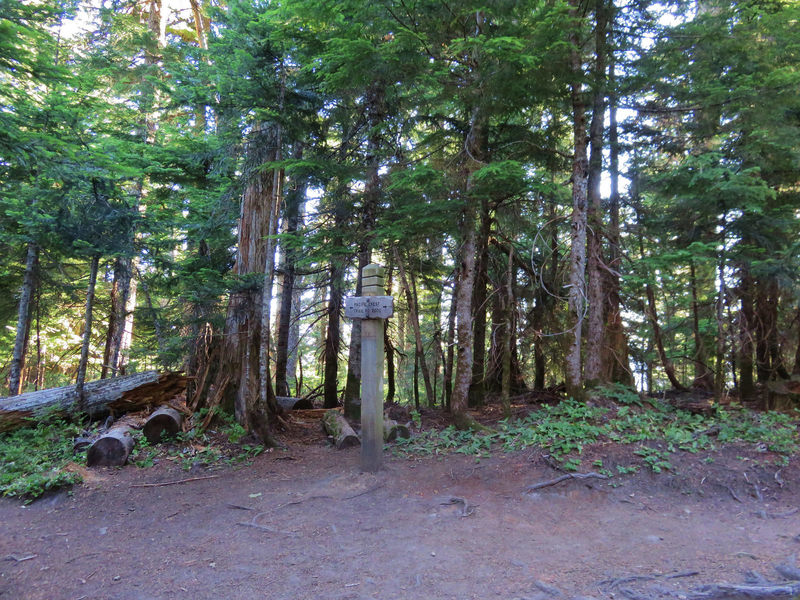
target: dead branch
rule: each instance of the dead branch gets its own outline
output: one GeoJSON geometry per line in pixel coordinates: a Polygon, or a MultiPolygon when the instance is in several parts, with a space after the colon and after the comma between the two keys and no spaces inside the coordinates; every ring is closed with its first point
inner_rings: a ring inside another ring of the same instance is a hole
{"type": "Polygon", "coordinates": [[[475,513],[475,507],[467,502],[466,499],[459,497],[451,497],[448,501],[440,503],[442,505],[461,505],[461,510],[459,516],[463,518],[470,516],[475,513]]]}
{"type": "Polygon", "coordinates": [[[36,558],[39,555],[33,554],[21,557],[17,557],[16,555],[8,555],[3,559],[9,561],[13,560],[16,562],[22,562],[36,558]]]}
{"type": "Polygon", "coordinates": [[[608,479],[606,475],[594,472],[588,473],[569,473],[561,476],[554,479],[540,482],[531,485],[526,488],[526,491],[532,491],[552,486],[567,480],[574,479],[584,480],[589,478],[608,479]]]}

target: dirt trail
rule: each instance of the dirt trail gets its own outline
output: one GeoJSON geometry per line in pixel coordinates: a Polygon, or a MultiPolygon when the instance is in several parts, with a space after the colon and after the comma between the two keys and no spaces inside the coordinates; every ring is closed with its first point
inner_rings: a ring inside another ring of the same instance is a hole
{"type": "MultiPolygon", "coordinates": [[[[610,480],[567,481],[526,495],[527,485],[559,475],[535,452],[499,455],[479,461],[461,455],[415,460],[387,456],[385,469],[374,475],[358,472],[358,448],[338,452],[318,443],[261,455],[252,466],[187,473],[165,462],[150,469],[93,469],[84,485],[23,507],[18,500],[0,500],[0,599],[219,599],[248,598],[337,600],[378,599],[521,599],[587,596],[597,598],[670,598],[705,582],[743,582],[749,570],[779,582],[773,566],[800,550],[800,512],[792,512],[798,505],[798,465],[796,460],[776,474],[775,457],[730,447],[707,464],[700,455],[680,455],[673,474],[640,473],[610,480]],[[198,478],[181,484],[147,487],[139,485],[198,478]]],[[[608,465],[626,458],[627,449],[609,445],[588,449],[584,465],[597,455],[608,465]]]]}

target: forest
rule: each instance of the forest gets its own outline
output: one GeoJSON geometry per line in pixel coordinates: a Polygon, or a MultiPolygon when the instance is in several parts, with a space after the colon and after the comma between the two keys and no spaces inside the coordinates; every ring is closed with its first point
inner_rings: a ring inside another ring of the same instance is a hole
{"type": "Polygon", "coordinates": [[[450,2],[442,0],[10,0],[0,3],[0,367],[8,396],[154,369],[185,372],[192,407],[233,410],[239,423],[268,441],[279,420],[278,396],[306,397],[355,417],[359,410],[360,321],[343,317],[343,298],[361,294],[361,268],[381,263],[396,310],[386,327],[386,402],[444,408],[459,428],[472,425],[469,409],[545,390],[583,400],[595,389],[619,384],[649,394],[688,390],[769,410],[795,405],[800,382],[800,38],[797,0],[493,0],[450,2]]]}

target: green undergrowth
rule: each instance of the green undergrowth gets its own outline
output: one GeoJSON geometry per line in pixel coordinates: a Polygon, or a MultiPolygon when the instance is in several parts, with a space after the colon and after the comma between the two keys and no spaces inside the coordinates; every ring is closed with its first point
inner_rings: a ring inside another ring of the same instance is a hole
{"type": "Polygon", "coordinates": [[[85,462],[85,451],[78,454],[73,454],[73,440],[80,435],[82,428],[78,425],[56,417],[48,417],[41,420],[36,426],[0,434],[0,494],[7,496],[21,496],[31,500],[50,490],[72,485],[81,481],[80,473],[68,469],[68,464],[76,462],[85,462]]]}
{"type": "MultiPolygon", "coordinates": [[[[0,434],[0,495],[22,498],[28,502],[50,491],[80,483],[82,466],[86,464],[86,451],[73,452],[73,441],[84,433],[86,426],[55,416],[48,416],[39,420],[36,426],[0,434]]],[[[224,415],[217,418],[212,428],[204,432],[194,428],[160,444],[149,444],[140,432],[134,432],[135,444],[128,463],[144,469],[163,461],[173,462],[188,471],[193,468],[206,468],[219,464],[245,464],[264,450],[263,445],[241,443],[247,432],[230,416],[224,415]]],[[[198,412],[194,419],[200,423],[204,415],[198,412]]],[[[89,434],[96,433],[96,425],[89,429],[89,434]]]]}
{"type": "MultiPolygon", "coordinates": [[[[260,444],[244,444],[240,443],[247,433],[230,415],[222,414],[216,417],[215,425],[207,431],[201,431],[197,428],[193,428],[159,444],[151,444],[141,435],[137,435],[136,444],[128,461],[139,468],[149,468],[162,461],[173,462],[186,471],[195,468],[207,468],[220,464],[234,465],[245,464],[264,451],[264,446],[260,444]]],[[[195,422],[201,422],[206,414],[202,410],[195,415],[195,422]]]]}
{"type": "Polygon", "coordinates": [[[631,391],[622,398],[614,398],[616,406],[608,408],[567,400],[555,405],[541,406],[524,418],[500,421],[489,434],[461,431],[451,426],[441,430],[424,429],[410,439],[399,441],[394,452],[404,456],[435,455],[458,453],[476,456],[476,461],[495,452],[511,452],[535,448],[560,463],[562,469],[575,471],[588,466],[583,464],[583,449],[603,441],[633,446],[640,463],[615,467],[614,471],[604,467],[601,459],[590,464],[606,475],[635,472],[641,466],[657,472],[673,469],[669,458],[678,452],[696,453],[715,450],[727,443],[753,444],[756,449],[772,451],[781,455],[783,461],[800,450],[800,441],[797,434],[800,411],[765,413],[719,407],[709,416],[695,415],[657,401],[648,401],[647,406],[631,391]]]}

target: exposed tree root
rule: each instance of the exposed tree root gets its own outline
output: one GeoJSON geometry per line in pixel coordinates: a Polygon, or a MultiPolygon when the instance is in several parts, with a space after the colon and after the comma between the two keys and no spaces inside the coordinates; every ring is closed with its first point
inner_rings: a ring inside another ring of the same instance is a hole
{"type": "Polygon", "coordinates": [[[574,479],[578,479],[582,480],[591,478],[604,479],[609,479],[606,475],[594,472],[588,473],[569,473],[561,476],[554,479],[540,482],[531,485],[526,488],[528,492],[552,486],[567,480],[574,479]]]}
{"type": "Polygon", "coordinates": [[[800,582],[765,585],[756,585],[744,584],[740,585],[724,583],[700,586],[693,592],[686,594],[687,600],[748,600],[755,599],[778,600],[790,600],[800,594],[800,582]]]}

